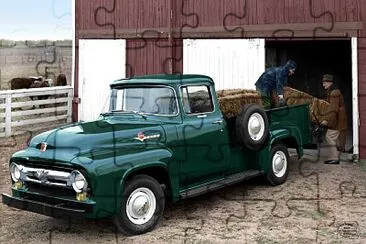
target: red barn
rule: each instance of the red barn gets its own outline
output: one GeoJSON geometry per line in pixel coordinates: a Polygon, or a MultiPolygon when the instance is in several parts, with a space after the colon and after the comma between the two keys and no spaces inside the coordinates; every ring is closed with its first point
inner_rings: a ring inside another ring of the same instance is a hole
{"type": "Polygon", "coordinates": [[[348,140],[353,147],[353,153],[366,158],[366,79],[366,23],[366,1],[356,0],[218,0],[156,0],[144,1],[112,0],[108,1],[96,0],[77,0],[75,8],[75,70],[75,85],[74,96],[81,99],[74,99],[74,120],[94,118],[104,104],[108,93],[108,85],[111,79],[127,77],[133,75],[157,73],[201,73],[210,75],[215,79],[217,88],[253,87],[258,74],[268,67],[282,64],[288,59],[294,59],[298,65],[297,72],[290,82],[291,86],[318,97],[323,95],[320,79],[324,73],[332,73],[346,98],[349,126],[348,140]]]}

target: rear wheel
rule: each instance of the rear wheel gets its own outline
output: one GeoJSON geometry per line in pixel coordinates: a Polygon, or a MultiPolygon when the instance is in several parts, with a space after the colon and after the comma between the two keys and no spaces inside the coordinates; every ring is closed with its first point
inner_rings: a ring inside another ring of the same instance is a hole
{"type": "Polygon", "coordinates": [[[145,233],[153,229],[157,224],[163,213],[165,205],[165,200],[164,193],[159,183],[152,177],[145,175],[137,175],[127,182],[124,189],[122,199],[120,212],[114,217],[114,222],[120,232],[129,235],[133,235],[145,233]]]}
{"type": "Polygon", "coordinates": [[[279,143],[272,145],[271,152],[271,165],[269,170],[266,176],[268,181],[271,185],[278,185],[282,184],[286,181],[288,174],[288,168],[289,156],[287,148],[284,144],[280,143],[279,143]]]}

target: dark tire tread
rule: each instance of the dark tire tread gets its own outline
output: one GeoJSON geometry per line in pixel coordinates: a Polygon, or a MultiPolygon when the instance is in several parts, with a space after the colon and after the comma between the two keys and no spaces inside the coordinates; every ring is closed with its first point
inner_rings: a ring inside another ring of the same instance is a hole
{"type": "Polygon", "coordinates": [[[266,113],[265,110],[258,105],[256,104],[245,104],[241,109],[236,119],[236,133],[240,143],[244,145],[247,148],[254,151],[258,151],[264,147],[269,135],[269,121],[266,113]],[[254,113],[258,113],[263,117],[265,126],[265,130],[263,136],[260,140],[256,141],[252,140],[250,137],[248,129],[248,124],[250,116],[254,113]]]}
{"type": "Polygon", "coordinates": [[[136,175],[131,179],[126,182],[121,201],[120,212],[113,217],[113,221],[120,232],[126,235],[136,235],[145,233],[151,231],[156,226],[163,214],[165,206],[165,198],[163,190],[160,185],[155,179],[150,176],[146,175],[136,175]],[[156,198],[156,209],[153,217],[146,223],[142,225],[137,225],[131,222],[128,218],[126,212],[126,203],[130,194],[136,189],[141,187],[145,187],[150,189],[154,194],[156,198]]]}
{"type": "Polygon", "coordinates": [[[272,147],[271,149],[270,166],[268,173],[266,174],[266,178],[269,184],[270,184],[274,186],[283,184],[287,179],[289,171],[289,155],[287,147],[282,143],[275,143],[272,147]],[[284,152],[286,156],[287,160],[287,164],[286,173],[281,177],[280,178],[275,176],[272,167],[272,161],[274,153],[279,150],[284,152]]]}

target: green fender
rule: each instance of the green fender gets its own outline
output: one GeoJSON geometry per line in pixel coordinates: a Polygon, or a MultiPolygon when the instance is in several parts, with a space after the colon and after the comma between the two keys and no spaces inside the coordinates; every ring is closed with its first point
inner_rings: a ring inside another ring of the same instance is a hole
{"type": "Polygon", "coordinates": [[[150,160],[143,160],[139,159],[138,161],[128,161],[129,167],[122,173],[118,186],[117,191],[119,195],[117,203],[117,211],[121,210],[120,209],[120,205],[121,195],[125,186],[127,179],[133,174],[140,171],[143,171],[150,168],[159,168],[165,171],[167,177],[167,187],[171,189],[172,199],[179,199],[179,192],[174,190],[179,188],[179,179],[178,168],[174,167],[174,164],[171,159],[173,154],[169,149],[165,148],[157,148],[150,151],[144,155],[150,160]]]}
{"type": "MultiPolygon", "coordinates": [[[[115,153],[111,150],[105,150],[98,152],[98,156],[94,155],[94,159],[89,164],[85,164],[88,174],[87,179],[93,189],[92,200],[98,203],[93,217],[103,217],[112,216],[120,210],[121,197],[123,190],[124,184],[127,178],[137,171],[146,169],[152,167],[158,167],[166,171],[168,176],[168,186],[172,189],[177,189],[178,179],[179,178],[173,177],[178,175],[170,162],[172,161],[172,152],[163,146],[159,145],[147,145],[142,148],[131,147],[127,150],[123,151],[119,150],[115,153]]],[[[86,161],[85,154],[83,157],[76,158],[72,161],[86,161]]],[[[178,193],[172,192],[174,198],[178,197],[178,193]]]]}
{"type": "Polygon", "coordinates": [[[285,129],[276,129],[271,131],[267,146],[261,150],[259,156],[259,160],[261,167],[264,171],[266,173],[270,169],[271,165],[271,153],[272,145],[276,144],[277,142],[281,142],[285,144],[287,147],[291,147],[295,146],[296,150],[297,150],[298,156],[300,159],[303,155],[303,143],[301,131],[296,127],[292,126],[285,129]]]}

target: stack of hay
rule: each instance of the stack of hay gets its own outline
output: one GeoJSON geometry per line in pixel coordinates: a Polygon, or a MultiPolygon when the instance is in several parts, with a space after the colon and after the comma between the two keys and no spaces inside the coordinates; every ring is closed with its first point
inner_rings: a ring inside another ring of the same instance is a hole
{"type": "Polygon", "coordinates": [[[315,122],[319,121],[320,122],[324,120],[326,115],[325,115],[327,110],[329,106],[329,103],[323,100],[314,97],[304,92],[288,87],[284,87],[284,94],[287,104],[290,105],[309,104],[311,120],[315,122]]]}
{"type": "MultiPolygon", "coordinates": [[[[262,101],[259,94],[256,90],[244,89],[229,89],[227,90],[221,90],[217,91],[217,94],[220,108],[226,118],[230,118],[235,116],[239,113],[240,109],[244,104],[253,103],[262,106],[262,101]]],[[[325,116],[329,103],[323,100],[318,99],[304,92],[288,87],[284,87],[284,94],[286,101],[288,105],[292,105],[309,104],[310,110],[310,116],[312,121],[315,122],[324,120],[325,116]]]]}
{"type": "Polygon", "coordinates": [[[217,91],[217,93],[219,104],[221,110],[225,116],[225,117],[230,118],[235,116],[240,113],[239,112],[241,108],[243,105],[253,103],[262,106],[262,103],[260,95],[256,90],[244,89],[229,89],[227,90],[221,90],[217,91]]]}

